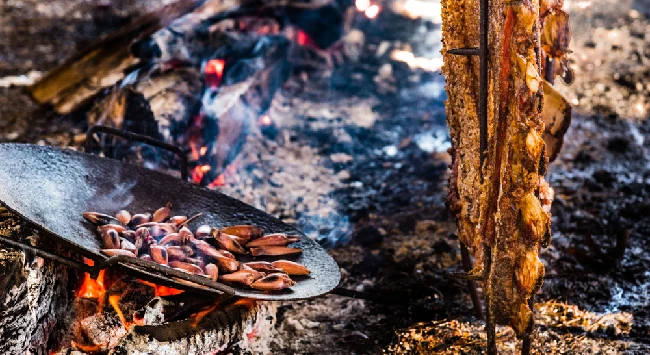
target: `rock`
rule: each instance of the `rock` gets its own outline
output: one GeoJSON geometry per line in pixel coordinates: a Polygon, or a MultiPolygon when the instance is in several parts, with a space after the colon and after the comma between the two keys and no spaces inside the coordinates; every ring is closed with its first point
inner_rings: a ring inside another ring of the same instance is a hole
{"type": "Polygon", "coordinates": [[[295,319],[291,318],[287,318],[285,322],[289,327],[299,331],[304,329],[303,325],[298,321],[295,319]]]}
{"type": "Polygon", "coordinates": [[[354,160],[353,157],[347,154],[343,153],[336,153],[330,155],[330,159],[335,163],[346,163],[350,162],[354,160]]]}
{"type": "Polygon", "coordinates": [[[415,226],[415,235],[420,238],[429,234],[434,233],[439,229],[439,226],[438,226],[436,221],[430,220],[425,220],[421,221],[418,221],[415,226]]]}
{"type": "Polygon", "coordinates": [[[305,327],[309,329],[319,328],[317,327],[319,327],[321,323],[314,321],[305,321],[307,322],[303,322],[305,327]]]}
{"type": "Polygon", "coordinates": [[[593,173],[593,177],[595,181],[605,186],[606,187],[612,187],[613,185],[617,180],[617,178],[615,174],[611,172],[604,170],[598,170],[593,173]]]}

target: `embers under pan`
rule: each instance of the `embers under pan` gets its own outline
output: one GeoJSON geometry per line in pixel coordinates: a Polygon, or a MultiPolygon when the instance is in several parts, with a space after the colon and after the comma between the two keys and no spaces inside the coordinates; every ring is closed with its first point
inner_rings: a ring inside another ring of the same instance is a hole
{"type": "Polygon", "coordinates": [[[96,267],[88,269],[84,264],[39,250],[2,238],[1,242],[33,251],[41,256],[53,258],[68,265],[87,269],[92,274],[103,268],[112,267],[136,277],[160,284],[191,291],[211,293],[215,296],[236,296],[266,300],[295,300],[317,296],[328,292],[337,286],[341,276],[337,264],[319,245],[294,228],[255,208],[228,196],[155,171],[109,159],[70,150],[25,144],[0,144],[0,200],[10,209],[73,251],[94,261],[96,267]],[[291,259],[308,267],[312,273],[307,279],[296,278],[297,283],[291,289],[270,293],[227,286],[201,276],[189,274],[138,259],[121,256],[109,258],[100,253],[102,246],[94,225],[81,218],[84,211],[110,213],[123,208],[133,212],[152,211],[169,202],[173,202],[173,211],[190,216],[202,212],[202,217],[194,223],[222,227],[241,224],[258,225],[267,233],[286,233],[300,236],[302,240],[291,246],[302,247],[303,254],[291,259]]]}

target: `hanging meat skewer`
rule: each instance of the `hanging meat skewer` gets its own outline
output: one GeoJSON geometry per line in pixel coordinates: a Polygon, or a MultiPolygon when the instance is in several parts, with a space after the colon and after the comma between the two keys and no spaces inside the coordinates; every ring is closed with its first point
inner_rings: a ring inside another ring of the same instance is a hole
{"type": "Polygon", "coordinates": [[[486,35],[490,55],[485,57],[488,65],[487,98],[484,108],[487,112],[486,149],[481,153],[481,134],[479,114],[479,58],[469,49],[464,56],[449,50],[479,48],[479,0],[442,0],[444,66],[442,71],[446,78],[448,99],[445,105],[452,143],[452,170],[449,183],[448,206],[457,219],[459,239],[471,250],[476,262],[470,276],[486,281],[484,289],[487,295],[488,324],[510,325],[519,337],[529,333],[533,323],[530,300],[543,284],[544,267],[538,257],[538,248],[547,244],[550,237],[550,206],[552,191],[544,179],[550,155],[556,155],[570,118],[570,109],[565,100],[544,82],[542,71],[542,43],[547,56],[564,57],[568,52],[568,24],[561,3],[535,0],[519,2],[489,1],[487,17],[490,30],[486,35]],[[549,154],[544,140],[549,134],[556,139],[549,154]],[[542,109],[547,91],[555,101],[542,109]],[[542,29],[542,9],[547,26],[542,29]],[[548,118],[563,121],[559,122],[544,122],[548,118]],[[554,128],[550,134],[547,128],[554,128]]]}

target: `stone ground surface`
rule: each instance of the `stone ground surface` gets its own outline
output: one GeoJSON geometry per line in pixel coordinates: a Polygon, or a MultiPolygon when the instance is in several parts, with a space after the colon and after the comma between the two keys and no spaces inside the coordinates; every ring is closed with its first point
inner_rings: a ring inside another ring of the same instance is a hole
{"type": "MultiPolygon", "coordinates": [[[[481,321],[474,318],[463,282],[448,279],[444,272],[460,270],[458,241],[449,236],[455,230],[444,207],[447,166],[442,80],[438,73],[413,68],[390,57],[394,50],[411,51],[434,67],[439,57],[439,24],[434,16],[413,21],[397,12],[401,4],[384,3],[377,19],[369,20],[359,13],[352,26],[363,33],[358,59],[331,71],[296,73],[283,88],[269,114],[279,128],[277,135],[252,132],[239,158],[236,173],[229,175],[222,191],[274,214],[322,240],[342,268],[344,287],[379,295],[380,302],[331,295],[280,305],[274,353],[299,354],[396,354],[401,353],[480,354],[486,344],[481,321]]],[[[645,237],[650,227],[650,165],[648,161],[650,68],[650,2],[627,0],[566,1],[573,17],[572,66],[577,78],[573,86],[559,88],[575,105],[573,122],[560,157],[552,164],[548,178],[555,190],[553,242],[542,254],[549,276],[537,299],[537,326],[533,349],[536,354],[644,354],[650,352],[650,242],[645,237]],[[629,233],[629,243],[621,259],[613,251],[619,234],[629,233]]],[[[3,1],[0,11],[0,77],[46,71],[72,53],[155,3],[136,0],[106,1],[3,1]]],[[[40,142],[44,144],[69,145],[84,129],[84,123],[38,110],[21,88],[0,86],[0,141],[40,142]]],[[[518,343],[509,329],[498,328],[501,353],[514,353],[518,343]]]]}

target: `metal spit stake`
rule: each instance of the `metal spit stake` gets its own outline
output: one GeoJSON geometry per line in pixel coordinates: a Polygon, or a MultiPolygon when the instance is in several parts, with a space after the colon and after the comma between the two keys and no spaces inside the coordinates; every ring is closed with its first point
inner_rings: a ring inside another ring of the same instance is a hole
{"type": "MultiPolygon", "coordinates": [[[[448,53],[455,55],[474,56],[478,56],[479,62],[479,86],[478,109],[480,147],[480,166],[479,171],[481,183],[483,181],[483,168],[485,160],[485,155],[488,148],[487,129],[488,124],[487,111],[488,87],[488,68],[489,50],[488,46],[489,16],[489,0],[480,0],[480,12],[479,47],[461,48],[448,49],[448,53]]],[[[485,298],[485,313],[487,340],[487,355],[497,355],[495,326],[492,322],[489,295],[486,291],[485,298]]],[[[489,275],[491,266],[491,249],[488,245],[484,244],[484,272],[482,279],[487,284],[487,276],[489,275]]],[[[530,354],[531,342],[531,334],[534,327],[534,322],[526,332],[523,337],[521,354],[526,355],[530,354]]],[[[478,300],[475,284],[470,290],[473,300],[478,300]]],[[[463,253],[464,262],[471,262],[468,254],[463,253]]],[[[464,278],[470,280],[469,282],[475,283],[475,279],[466,274],[464,278]]],[[[533,296],[531,296],[529,303],[531,310],[533,309],[533,296]]],[[[477,305],[478,301],[475,301],[475,309],[480,309],[480,304],[477,305]]]]}

